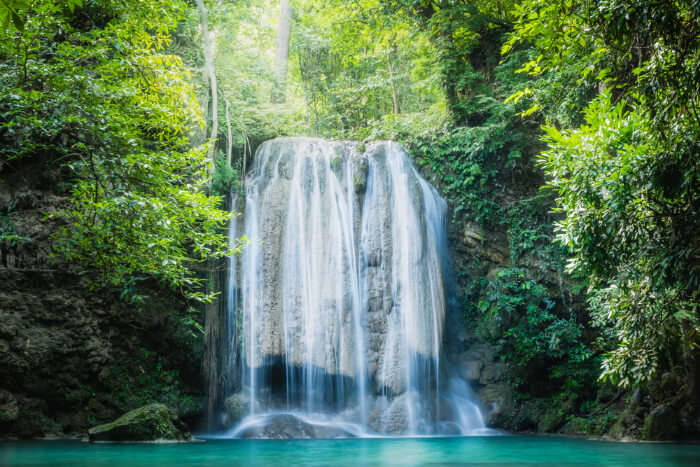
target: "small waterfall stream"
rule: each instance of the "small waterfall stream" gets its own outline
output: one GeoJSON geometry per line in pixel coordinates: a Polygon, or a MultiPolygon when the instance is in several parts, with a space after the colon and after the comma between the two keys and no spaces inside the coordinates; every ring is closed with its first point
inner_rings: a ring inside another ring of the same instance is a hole
{"type": "Polygon", "coordinates": [[[454,377],[442,359],[443,331],[447,310],[445,286],[447,257],[445,201],[417,172],[401,145],[391,142],[370,143],[329,142],[310,138],[281,138],[264,143],[256,153],[253,169],[247,177],[244,216],[230,222],[230,241],[243,233],[249,242],[239,257],[231,259],[227,296],[230,373],[239,383],[225,403],[236,424],[228,434],[232,436],[265,437],[316,437],[369,435],[470,434],[484,429],[483,417],[467,383],[454,377]]]}

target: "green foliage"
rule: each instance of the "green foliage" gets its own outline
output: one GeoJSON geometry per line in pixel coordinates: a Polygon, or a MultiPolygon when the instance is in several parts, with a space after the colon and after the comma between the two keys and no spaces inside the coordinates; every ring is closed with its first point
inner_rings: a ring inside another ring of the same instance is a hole
{"type": "Polygon", "coordinates": [[[563,381],[564,389],[572,392],[581,389],[585,377],[590,376],[592,368],[590,361],[592,353],[582,341],[583,325],[575,320],[575,315],[557,310],[558,298],[552,295],[542,283],[528,277],[527,270],[516,267],[502,268],[488,281],[485,294],[472,311],[478,324],[478,333],[501,346],[503,358],[513,366],[516,380],[522,383],[529,380],[534,375],[544,371],[547,379],[563,381]]]}
{"type": "Polygon", "coordinates": [[[14,207],[15,206],[11,205],[5,208],[0,208],[0,245],[14,246],[18,244],[27,242],[31,239],[18,234],[12,219],[14,207]]]}
{"type": "MultiPolygon", "coordinates": [[[[496,252],[496,259],[505,254],[504,264],[487,272],[479,262],[457,265],[468,320],[488,340],[499,345],[501,357],[511,364],[510,376],[523,393],[536,392],[540,395],[570,394],[572,398],[590,397],[590,386],[600,372],[589,334],[585,328],[589,318],[586,311],[574,306],[571,289],[582,291],[581,277],[563,278],[564,250],[553,242],[553,217],[549,212],[553,202],[551,192],[535,192],[531,189],[542,182],[541,173],[535,165],[533,156],[542,146],[538,139],[542,111],[556,110],[556,121],[575,121],[579,118],[572,110],[589,95],[588,88],[575,89],[562,85],[552,91],[550,102],[534,100],[540,93],[540,84],[533,75],[517,71],[528,67],[532,50],[526,47],[515,49],[500,61],[499,54],[513,20],[510,7],[519,2],[450,2],[392,1],[383,3],[392,11],[413,15],[417,24],[428,32],[439,55],[438,64],[454,125],[450,129],[418,135],[407,133],[398,136],[408,144],[417,164],[447,198],[453,211],[453,222],[460,226],[469,218],[487,231],[507,233],[508,252],[496,252]]],[[[575,76],[569,68],[562,70],[560,78],[575,76]]]]}
{"type": "MultiPolygon", "coordinates": [[[[271,95],[277,84],[274,77],[273,53],[275,45],[276,22],[279,14],[279,0],[261,0],[242,2],[230,0],[212,3],[209,7],[210,28],[216,36],[215,66],[220,94],[219,111],[219,122],[225,122],[226,100],[230,105],[230,121],[233,133],[233,145],[241,161],[243,150],[251,151],[250,144],[285,134],[302,134],[306,132],[303,101],[299,93],[299,84],[294,62],[290,62],[290,74],[287,84],[288,88],[286,103],[271,103],[271,95]]],[[[188,35],[196,39],[199,33],[198,14],[192,10],[185,24],[188,35]]],[[[219,140],[223,142],[226,138],[225,124],[219,124],[219,140]]]]}
{"type": "Polygon", "coordinates": [[[693,259],[700,250],[692,241],[699,224],[692,214],[697,198],[697,161],[686,160],[690,165],[684,168],[682,155],[664,153],[664,141],[657,140],[641,108],[627,110],[623,101],[613,105],[609,94],[604,94],[587,109],[585,125],[574,131],[561,132],[549,127],[547,139],[551,149],[543,154],[542,162],[551,178],[550,185],[559,193],[558,204],[567,215],[558,225],[559,239],[573,254],[569,267],[588,275],[597,287],[590,301],[598,324],[607,330],[618,346],[610,354],[604,365],[604,375],[627,386],[653,378],[661,368],[667,368],[692,353],[698,344],[698,271],[693,259]],[[676,172],[670,186],[664,182],[669,166],[676,172]],[[683,189],[682,179],[686,179],[687,192],[683,189]]]}
{"type": "Polygon", "coordinates": [[[105,0],[78,2],[26,2],[23,27],[5,31],[0,48],[0,155],[5,161],[33,158],[51,165],[63,165],[70,170],[72,179],[68,206],[57,215],[66,223],[55,235],[55,252],[86,271],[92,271],[95,284],[128,285],[135,276],[149,275],[199,301],[210,298],[199,291],[201,279],[191,267],[193,263],[226,254],[227,239],[220,231],[229,214],[218,209],[219,198],[206,195],[207,177],[206,157],[200,149],[191,147],[189,136],[192,123],[199,121],[199,110],[180,58],[165,52],[172,32],[183,12],[184,3],[161,0],[117,2],[105,0]]]}
{"type": "Polygon", "coordinates": [[[583,78],[577,80],[574,92],[585,98],[588,88],[605,90],[598,98],[579,101],[571,113],[585,116],[585,122],[575,119],[551,118],[546,139],[551,148],[540,159],[550,178],[549,186],[558,194],[557,205],[565,217],[559,224],[559,239],[573,254],[569,269],[588,276],[593,285],[590,302],[596,324],[604,330],[611,350],[603,364],[603,376],[626,387],[646,383],[677,364],[692,373],[699,343],[698,289],[700,284],[698,222],[697,212],[700,207],[698,165],[700,86],[700,2],[693,0],[676,2],[664,0],[642,1],[599,0],[585,4],[573,2],[563,15],[556,5],[538,0],[522,1],[517,24],[505,51],[516,45],[530,45],[532,60],[523,68],[536,79],[530,97],[547,110],[556,95],[548,93],[547,86],[554,81],[571,87],[565,77],[573,72],[583,78]],[[578,129],[561,131],[555,127],[581,125],[578,129]]]}
{"type": "Polygon", "coordinates": [[[174,409],[180,414],[191,412],[199,409],[199,401],[182,382],[182,378],[177,369],[168,368],[166,362],[162,356],[151,350],[141,348],[139,352],[126,360],[121,360],[109,368],[109,376],[103,381],[110,396],[110,400],[118,407],[122,413],[155,402],[162,403],[174,409]]]}
{"type": "MultiPolygon", "coordinates": [[[[201,149],[193,146],[193,130],[204,127],[194,93],[207,95],[204,80],[186,70],[202,68],[197,10],[182,1],[152,0],[0,0],[0,157],[9,164],[27,158],[68,169],[70,176],[67,207],[57,215],[64,223],[55,240],[56,252],[92,275],[97,283],[119,285],[124,299],[136,304],[144,302],[138,284],[151,276],[197,300],[208,300],[193,264],[230,254],[222,230],[229,216],[219,209],[221,197],[240,190],[246,164],[258,143],[272,136],[303,133],[338,138],[399,140],[409,148],[417,165],[449,200],[454,227],[473,221],[479,228],[507,236],[508,249],[495,272],[481,271],[478,264],[457,264],[466,312],[487,339],[501,346],[504,359],[516,363],[513,377],[524,388],[537,374],[566,403],[576,404],[594,376],[601,352],[603,377],[626,387],[648,382],[668,368],[682,368],[690,375],[700,343],[698,304],[700,243],[700,169],[700,0],[605,0],[550,2],[543,0],[341,0],[296,2],[286,103],[270,102],[275,83],[272,56],[278,2],[271,0],[208,2],[220,99],[214,176],[201,149]],[[589,286],[588,311],[571,303],[589,286]],[[571,276],[563,277],[566,255],[571,276]],[[546,177],[547,190],[534,192],[546,177]]],[[[0,214],[0,241],[11,243],[25,240],[14,233],[11,211],[0,214]]],[[[610,422],[603,413],[598,421],[568,420],[588,433],[610,422]]],[[[564,415],[556,412],[547,423],[556,425],[564,415]]]]}
{"type": "Polygon", "coordinates": [[[225,158],[220,157],[216,160],[212,183],[212,192],[220,196],[225,196],[233,192],[238,192],[240,189],[240,178],[239,171],[228,164],[225,158]]]}
{"type": "Polygon", "coordinates": [[[312,133],[325,136],[359,139],[392,137],[405,130],[412,134],[439,127],[445,119],[445,105],[436,66],[434,49],[427,34],[414,26],[410,17],[389,14],[378,0],[349,1],[345,0],[334,0],[321,4],[314,2],[303,2],[295,30],[293,47],[312,133]]]}

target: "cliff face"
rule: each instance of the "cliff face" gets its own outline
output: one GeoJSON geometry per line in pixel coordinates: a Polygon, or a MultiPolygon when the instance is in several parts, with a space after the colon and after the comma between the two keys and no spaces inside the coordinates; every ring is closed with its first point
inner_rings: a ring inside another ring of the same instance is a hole
{"type": "Polygon", "coordinates": [[[129,304],[120,299],[121,290],[95,289],[67,263],[50,259],[51,235],[59,223],[49,217],[66,201],[67,176],[58,169],[45,166],[41,161],[0,162],[0,437],[32,437],[84,435],[89,426],[110,420],[127,410],[152,402],[163,402],[191,421],[195,421],[201,402],[198,340],[191,337],[178,318],[185,305],[169,291],[162,290],[155,284],[145,285],[147,299],[141,305],[129,304]]]}

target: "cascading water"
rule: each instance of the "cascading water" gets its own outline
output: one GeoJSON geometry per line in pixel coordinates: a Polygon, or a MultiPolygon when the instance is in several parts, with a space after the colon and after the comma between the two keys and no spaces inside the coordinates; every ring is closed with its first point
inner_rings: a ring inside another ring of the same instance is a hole
{"type": "Polygon", "coordinates": [[[327,436],[381,434],[466,434],[485,429],[483,420],[466,382],[451,376],[441,360],[444,322],[447,310],[444,280],[447,251],[445,217],[446,205],[434,188],[421,178],[400,145],[390,142],[362,144],[305,138],[283,138],[265,142],[256,154],[255,164],[247,179],[244,220],[231,223],[230,239],[243,232],[249,243],[237,260],[232,260],[228,293],[230,353],[238,353],[238,365],[240,388],[227,399],[228,412],[241,419],[229,434],[233,436],[327,436]]]}

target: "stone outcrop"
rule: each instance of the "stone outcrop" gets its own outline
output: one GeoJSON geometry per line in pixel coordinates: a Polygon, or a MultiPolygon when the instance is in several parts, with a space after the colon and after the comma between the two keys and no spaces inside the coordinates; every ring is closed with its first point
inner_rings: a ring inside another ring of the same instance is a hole
{"type": "Polygon", "coordinates": [[[190,440],[191,436],[186,427],[177,418],[176,414],[164,405],[155,403],[128,412],[112,422],[91,428],[88,433],[91,442],[114,441],[183,441],[190,440]]]}

